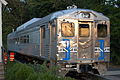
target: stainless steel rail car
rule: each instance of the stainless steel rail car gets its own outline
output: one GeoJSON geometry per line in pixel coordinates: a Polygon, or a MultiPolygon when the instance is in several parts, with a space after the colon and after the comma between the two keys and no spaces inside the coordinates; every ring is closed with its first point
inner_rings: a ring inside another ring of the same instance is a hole
{"type": "Polygon", "coordinates": [[[26,55],[50,60],[51,63],[56,63],[60,66],[61,66],[60,72],[65,74],[69,71],[86,72],[93,71],[91,70],[96,70],[101,74],[103,74],[107,69],[110,57],[110,22],[109,18],[105,16],[101,13],[99,13],[95,11],[87,9],[71,8],[73,9],[69,9],[56,12],[42,18],[35,18],[22,25],[18,27],[16,31],[9,34],[7,38],[8,42],[8,51],[12,51],[26,55]]]}

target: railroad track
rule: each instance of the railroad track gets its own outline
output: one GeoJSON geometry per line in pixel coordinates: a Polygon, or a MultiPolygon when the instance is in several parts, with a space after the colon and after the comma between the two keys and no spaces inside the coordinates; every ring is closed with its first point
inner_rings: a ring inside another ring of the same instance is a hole
{"type": "Polygon", "coordinates": [[[76,73],[78,72],[75,73],[73,72],[65,76],[73,78],[77,80],[108,80],[103,77],[95,74],[89,73],[76,73]]]}

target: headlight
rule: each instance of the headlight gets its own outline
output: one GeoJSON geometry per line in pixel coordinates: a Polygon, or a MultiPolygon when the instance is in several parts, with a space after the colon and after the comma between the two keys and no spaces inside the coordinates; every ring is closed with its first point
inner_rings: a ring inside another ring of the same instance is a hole
{"type": "Polygon", "coordinates": [[[99,51],[98,53],[97,51],[95,54],[96,57],[99,57],[100,55],[99,51]]]}

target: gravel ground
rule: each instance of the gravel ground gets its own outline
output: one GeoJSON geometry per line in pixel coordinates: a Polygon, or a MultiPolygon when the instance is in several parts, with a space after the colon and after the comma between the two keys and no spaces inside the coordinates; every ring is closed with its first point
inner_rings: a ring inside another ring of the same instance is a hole
{"type": "Polygon", "coordinates": [[[120,80],[120,65],[116,66],[111,66],[110,64],[110,66],[104,77],[105,78],[109,80],[120,80]]]}

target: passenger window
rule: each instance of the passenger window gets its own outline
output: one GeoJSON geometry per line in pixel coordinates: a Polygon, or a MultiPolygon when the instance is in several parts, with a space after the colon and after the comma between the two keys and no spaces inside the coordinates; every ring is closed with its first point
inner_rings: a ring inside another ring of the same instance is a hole
{"type": "Polygon", "coordinates": [[[29,43],[29,35],[27,35],[26,38],[27,38],[26,42],[29,43]]]}
{"type": "Polygon", "coordinates": [[[107,35],[107,25],[105,24],[98,24],[97,29],[97,33],[98,35],[96,36],[101,37],[106,37],[107,35]]]}
{"type": "Polygon", "coordinates": [[[21,36],[20,39],[20,43],[23,43],[23,36],[21,36]]]}
{"type": "Polygon", "coordinates": [[[62,23],[61,28],[62,26],[62,32],[61,32],[63,37],[73,37],[75,33],[75,28],[73,23],[71,23],[65,22],[67,23],[62,23]]]}
{"type": "Polygon", "coordinates": [[[24,43],[28,42],[25,40],[27,40],[25,35],[23,38],[23,43],[24,43]]]}
{"type": "Polygon", "coordinates": [[[90,32],[89,28],[89,24],[79,24],[79,37],[89,37],[90,32]]]}

